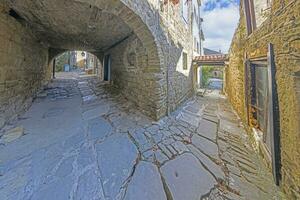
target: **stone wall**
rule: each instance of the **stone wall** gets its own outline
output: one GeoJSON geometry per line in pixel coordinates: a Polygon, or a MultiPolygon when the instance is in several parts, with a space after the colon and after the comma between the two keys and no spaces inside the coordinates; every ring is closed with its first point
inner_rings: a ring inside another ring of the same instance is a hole
{"type": "Polygon", "coordinates": [[[275,52],[276,76],[276,80],[278,92],[280,114],[281,148],[281,159],[282,169],[281,167],[282,180],[281,184],[283,189],[287,194],[290,199],[299,199],[300,185],[300,130],[300,120],[299,109],[300,105],[298,80],[300,68],[300,1],[296,0],[273,0],[270,14],[264,22],[249,36],[246,35],[246,31],[244,11],[241,9],[241,16],[239,24],[234,36],[230,51],[230,57],[229,66],[226,70],[226,91],[233,106],[244,121],[246,121],[244,85],[244,57],[247,53],[248,58],[266,57],[268,49],[268,43],[273,43],[275,52]]]}
{"type": "MultiPolygon", "coordinates": [[[[174,5],[170,2],[168,13],[166,8],[167,4],[163,4],[159,1],[121,0],[114,1],[98,0],[78,0],[74,1],[60,0],[48,0],[41,4],[35,1],[23,1],[4,0],[3,2],[17,13],[24,23],[20,23],[8,15],[2,19],[1,30],[7,32],[0,40],[6,43],[21,37],[18,48],[12,47],[11,57],[10,64],[15,68],[21,68],[20,79],[24,81],[21,92],[18,88],[10,89],[11,93],[20,95],[24,99],[34,96],[34,92],[46,78],[45,74],[51,73],[52,60],[57,55],[68,50],[86,50],[100,55],[111,53],[113,61],[112,72],[113,81],[120,87],[130,100],[134,101],[143,112],[155,119],[159,119],[175,109],[193,93],[192,74],[192,58],[193,44],[191,20],[185,24],[180,14],[180,4],[174,5]],[[187,68],[183,68],[183,51],[187,56],[187,68]],[[136,57],[134,67],[129,64],[128,58],[136,57]],[[7,28],[2,29],[8,25],[17,28],[15,32],[7,28]],[[18,58],[27,58],[23,61],[18,61],[18,58]],[[50,61],[48,66],[46,60],[50,61]],[[79,15],[74,15],[75,11],[79,15]],[[14,39],[8,38],[9,35],[14,39]]],[[[18,109],[14,109],[11,115],[19,115],[18,109]]],[[[6,99],[2,101],[11,106],[13,104],[6,99]]],[[[7,71],[12,70],[6,65],[2,70],[7,71]]],[[[12,78],[19,80],[15,73],[12,78]]],[[[2,53],[8,51],[0,47],[2,53]]],[[[188,16],[191,18],[191,8],[188,16]]],[[[13,97],[8,100],[14,102],[13,97]]],[[[6,75],[1,74],[6,80],[6,75]]],[[[28,104],[16,103],[22,105],[28,104]]]]}
{"type": "Polygon", "coordinates": [[[140,40],[133,34],[128,38],[118,45],[106,52],[106,56],[108,53],[111,57],[111,80],[113,84],[119,88],[123,95],[131,101],[135,103],[140,109],[142,111],[149,116],[156,118],[157,104],[157,99],[156,95],[162,95],[155,93],[157,87],[159,83],[155,74],[148,71],[147,69],[148,63],[147,58],[147,54],[146,50],[140,40]]]}
{"type": "Polygon", "coordinates": [[[169,1],[169,7],[167,3],[160,7],[159,14],[160,12],[160,25],[165,33],[166,34],[167,42],[163,41],[162,42],[164,48],[163,52],[165,53],[165,61],[167,69],[168,95],[168,106],[169,112],[174,110],[183,102],[190,97],[193,93],[193,71],[192,67],[193,53],[193,45],[192,22],[192,7],[191,2],[189,2],[190,6],[188,12],[189,21],[185,22],[181,16],[180,3],[175,5],[169,1]],[[187,54],[187,68],[185,69],[183,65],[183,53],[187,54]]]}
{"type": "Polygon", "coordinates": [[[15,119],[19,113],[21,113],[30,106],[35,93],[42,85],[46,79],[47,69],[48,50],[37,41],[33,34],[18,21],[8,14],[8,10],[0,5],[0,73],[0,129],[4,124],[6,122],[15,119]]]}
{"type": "MultiPolygon", "coordinates": [[[[116,69],[112,73],[112,77],[119,77],[112,80],[122,88],[127,88],[122,93],[127,94],[128,98],[136,102],[136,103],[144,113],[152,113],[151,115],[154,119],[158,119],[170,112],[175,110],[179,105],[190,97],[193,91],[192,70],[193,42],[191,21],[185,24],[181,17],[180,6],[169,2],[169,10],[167,4],[162,4],[158,1],[135,1],[137,0],[125,1],[130,7],[134,7],[135,11],[148,27],[155,39],[156,50],[160,60],[155,60],[160,63],[161,69],[156,69],[151,67],[155,61],[152,56],[149,56],[149,48],[145,44],[151,43],[151,40],[147,41],[138,34],[136,35],[139,48],[134,52],[140,52],[137,59],[140,70],[136,69],[126,69],[128,64],[124,58],[124,52],[128,51],[128,46],[132,46],[131,41],[132,37],[108,52],[112,54],[112,68],[116,69]],[[183,52],[187,54],[187,69],[183,69],[183,62],[182,58],[183,52]],[[115,72],[120,76],[114,75],[115,72]],[[117,65],[114,68],[114,63],[117,65]]],[[[124,16],[130,16],[130,14],[124,13],[124,16]]],[[[191,9],[188,16],[191,17],[191,9]]],[[[134,34],[141,31],[137,32],[133,29],[134,34]]],[[[136,25],[132,23],[132,28],[136,25]]]]}

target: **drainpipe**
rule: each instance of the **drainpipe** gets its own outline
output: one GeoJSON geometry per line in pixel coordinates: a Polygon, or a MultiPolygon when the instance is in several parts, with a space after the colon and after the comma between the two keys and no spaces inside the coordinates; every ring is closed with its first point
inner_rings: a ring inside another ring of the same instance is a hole
{"type": "Polygon", "coordinates": [[[166,94],[167,92],[167,116],[171,115],[170,114],[170,107],[169,102],[170,104],[169,97],[169,69],[167,64],[166,66],[166,75],[167,89],[166,94]]]}

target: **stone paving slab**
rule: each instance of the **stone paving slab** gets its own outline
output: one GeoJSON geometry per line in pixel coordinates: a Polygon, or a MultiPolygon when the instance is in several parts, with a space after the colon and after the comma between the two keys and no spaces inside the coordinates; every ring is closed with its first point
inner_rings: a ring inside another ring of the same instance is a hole
{"type": "Polygon", "coordinates": [[[97,117],[97,118],[92,119],[88,121],[88,130],[87,134],[88,134],[87,138],[91,140],[102,140],[110,134],[111,134],[112,130],[112,126],[111,125],[108,121],[101,117],[97,117]]]}
{"type": "Polygon", "coordinates": [[[102,182],[105,195],[107,199],[115,199],[123,197],[128,179],[132,174],[133,168],[137,162],[138,156],[138,151],[134,145],[126,135],[122,136],[118,135],[115,135],[108,138],[104,143],[96,144],[95,149],[96,149],[98,165],[102,175],[102,182]]]}
{"type": "Polygon", "coordinates": [[[215,179],[220,179],[225,180],[226,178],[226,176],[224,171],[223,168],[225,167],[221,165],[223,164],[218,163],[218,164],[209,157],[201,152],[201,151],[194,146],[192,145],[188,145],[189,150],[191,151],[193,155],[198,158],[199,162],[209,171],[210,171],[210,173],[214,175],[215,179]]]}
{"type": "Polygon", "coordinates": [[[96,107],[86,111],[82,114],[83,119],[85,120],[89,120],[106,114],[109,110],[109,106],[104,104],[105,105],[100,105],[96,107]]]}
{"type": "Polygon", "coordinates": [[[189,199],[201,199],[201,197],[209,192],[213,188],[216,183],[216,181],[208,172],[199,162],[195,157],[190,154],[183,154],[176,159],[171,161],[167,163],[161,168],[162,174],[164,177],[172,195],[172,199],[176,200],[189,199]]]}
{"type": "Polygon", "coordinates": [[[214,96],[194,97],[169,116],[155,122],[142,114],[133,103],[122,97],[116,89],[104,83],[100,83],[97,79],[79,78],[72,80],[56,80],[43,91],[48,95],[37,99],[20,120],[4,130],[23,126],[25,135],[14,137],[11,142],[0,144],[0,200],[52,199],[121,200],[126,199],[130,200],[153,199],[183,200],[272,199],[283,199],[272,179],[272,175],[250,145],[247,135],[225,99],[214,96]]]}
{"type": "Polygon", "coordinates": [[[205,155],[211,155],[209,156],[216,158],[216,160],[219,156],[219,152],[217,144],[205,138],[198,135],[194,135],[192,138],[192,142],[197,148],[201,149],[203,153],[207,154],[205,155]]]}
{"type": "Polygon", "coordinates": [[[76,191],[76,192],[74,195],[74,200],[100,200],[105,199],[102,189],[98,186],[101,185],[101,181],[97,176],[97,175],[94,170],[95,169],[90,169],[92,170],[89,170],[79,177],[78,184],[76,191]]]}
{"type": "Polygon", "coordinates": [[[144,162],[140,162],[137,167],[126,193],[125,200],[131,200],[135,199],[140,200],[167,200],[166,193],[165,193],[163,184],[161,178],[161,176],[156,165],[150,163],[144,162]]]}
{"type": "Polygon", "coordinates": [[[217,135],[217,128],[218,124],[214,122],[206,120],[201,120],[199,127],[197,129],[198,134],[199,134],[210,139],[214,141],[216,141],[217,135]]]}

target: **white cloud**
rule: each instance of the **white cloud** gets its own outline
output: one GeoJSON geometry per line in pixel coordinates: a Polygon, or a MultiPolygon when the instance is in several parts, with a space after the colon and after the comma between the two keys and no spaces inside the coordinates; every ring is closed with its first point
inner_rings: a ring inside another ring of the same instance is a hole
{"type": "MultiPolygon", "coordinates": [[[[228,52],[235,29],[236,29],[239,18],[239,11],[238,6],[232,3],[227,7],[223,7],[219,6],[220,2],[219,0],[217,5],[214,9],[207,11],[202,11],[202,17],[204,21],[202,25],[205,38],[204,47],[215,50],[222,50],[222,52],[228,52]]],[[[206,2],[215,2],[215,0],[204,0],[202,9],[203,9],[206,2]]],[[[226,1],[228,2],[230,0],[222,0],[223,2],[226,1]]]]}

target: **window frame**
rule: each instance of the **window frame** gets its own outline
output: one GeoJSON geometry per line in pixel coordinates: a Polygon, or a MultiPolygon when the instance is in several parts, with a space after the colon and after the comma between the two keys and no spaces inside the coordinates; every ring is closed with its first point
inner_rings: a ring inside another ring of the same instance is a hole
{"type": "Polygon", "coordinates": [[[193,45],[194,51],[197,51],[197,39],[194,35],[194,40],[193,45]]]}
{"type": "Polygon", "coordinates": [[[189,0],[181,0],[181,16],[183,20],[186,25],[189,23],[189,0]],[[187,11],[186,9],[186,17],[184,11],[185,5],[184,7],[185,2],[187,4],[186,7],[187,11]]]}
{"type": "MultiPolygon", "coordinates": [[[[281,158],[280,137],[281,133],[280,132],[280,116],[278,95],[276,79],[276,67],[274,49],[273,44],[269,42],[268,48],[268,52],[267,57],[263,57],[254,59],[248,59],[246,53],[245,58],[245,103],[247,115],[248,125],[251,125],[250,118],[250,112],[251,112],[249,104],[251,100],[251,85],[251,79],[250,70],[251,62],[256,62],[261,63],[262,59],[264,64],[265,64],[267,60],[268,85],[268,115],[267,134],[269,134],[269,140],[270,146],[269,150],[271,155],[272,169],[273,175],[276,185],[280,185],[281,179],[282,178],[281,173],[281,158]]],[[[266,134],[264,134],[263,143],[267,139],[265,138],[266,134]]]]}
{"type": "Polygon", "coordinates": [[[183,70],[188,70],[188,54],[187,53],[183,51],[182,54],[182,66],[183,70]]]}
{"type": "Polygon", "coordinates": [[[246,23],[246,27],[248,36],[252,34],[257,27],[256,26],[256,20],[254,6],[253,0],[244,0],[244,10],[246,23]]]}

